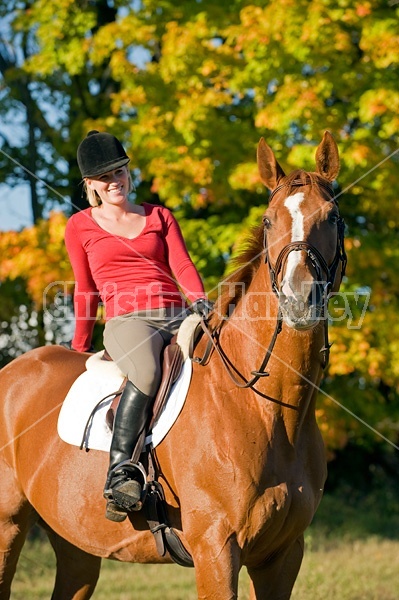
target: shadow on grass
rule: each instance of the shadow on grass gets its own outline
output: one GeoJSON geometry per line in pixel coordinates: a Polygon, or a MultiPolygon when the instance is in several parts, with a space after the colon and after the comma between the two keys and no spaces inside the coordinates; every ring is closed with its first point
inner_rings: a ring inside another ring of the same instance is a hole
{"type": "Polygon", "coordinates": [[[399,483],[398,479],[399,467],[399,459],[396,455],[384,456],[369,453],[361,448],[345,448],[343,455],[339,456],[329,465],[329,472],[324,495],[311,527],[313,532],[320,541],[347,540],[363,539],[372,536],[395,540],[399,540],[399,483]]]}

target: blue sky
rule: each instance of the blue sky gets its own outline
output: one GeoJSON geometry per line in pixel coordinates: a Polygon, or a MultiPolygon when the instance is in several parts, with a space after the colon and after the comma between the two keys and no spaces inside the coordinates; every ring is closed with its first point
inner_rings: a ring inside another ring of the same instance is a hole
{"type": "Polygon", "coordinates": [[[0,186],[0,231],[19,230],[24,227],[33,225],[30,204],[29,192],[27,186],[23,184],[12,189],[4,184],[0,186]]]}

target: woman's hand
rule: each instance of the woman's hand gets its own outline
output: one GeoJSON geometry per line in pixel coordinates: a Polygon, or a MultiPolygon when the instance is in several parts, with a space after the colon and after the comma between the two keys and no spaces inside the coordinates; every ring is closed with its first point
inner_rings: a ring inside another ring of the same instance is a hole
{"type": "Polygon", "coordinates": [[[214,307],[214,303],[206,298],[202,298],[190,304],[190,310],[204,319],[207,319],[209,315],[212,311],[214,307]]]}

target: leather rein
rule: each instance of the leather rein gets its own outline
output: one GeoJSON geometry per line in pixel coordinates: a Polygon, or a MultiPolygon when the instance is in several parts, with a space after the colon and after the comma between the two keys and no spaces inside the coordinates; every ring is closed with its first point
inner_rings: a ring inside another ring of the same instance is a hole
{"type": "MultiPolygon", "coordinates": [[[[329,359],[329,353],[331,345],[328,340],[328,319],[326,315],[326,309],[339,264],[341,263],[341,281],[345,273],[347,259],[344,247],[344,237],[345,223],[342,217],[339,217],[337,223],[337,237],[336,254],[330,267],[316,247],[304,241],[298,241],[292,242],[283,247],[273,268],[269,257],[266,220],[263,218],[263,242],[264,262],[268,265],[271,287],[278,300],[279,292],[277,284],[278,275],[282,271],[290,253],[296,251],[306,251],[320,281],[323,273],[327,276],[323,292],[322,305],[322,313],[320,318],[324,320],[324,345],[320,351],[323,355],[323,370],[327,366],[329,359]]],[[[191,357],[192,361],[203,366],[207,364],[213,351],[217,352],[230,378],[238,388],[252,388],[254,392],[263,397],[270,398],[256,389],[254,385],[260,378],[269,376],[269,372],[265,371],[278,336],[281,331],[283,322],[283,316],[279,305],[274,332],[259,369],[251,371],[252,378],[246,379],[232,363],[221,347],[220,340],[220,333],[223,323],[216,330],[210,330],[205,320],[201,319],[201,326],[203,331],[208,338],[208,342],[203,357],[191,357]]],[[[287,186],[302,186],[310,184],[299,180],[277,186],[270,195],[269,202],[278,191],[287,186]]],[[[331,185],[321,181],[317,183],[327,189],[330,195],[330,201],[338,205],[331,185]]],[[[282,405],[292,407],[281,402],[275,401],[282,405]]]]}

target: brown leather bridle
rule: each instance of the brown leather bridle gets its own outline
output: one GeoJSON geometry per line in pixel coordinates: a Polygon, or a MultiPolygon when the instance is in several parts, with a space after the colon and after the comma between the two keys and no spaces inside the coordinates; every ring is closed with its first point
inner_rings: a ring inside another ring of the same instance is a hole
{"type": "MultiPolygon", "coordinates": [[[[269,256],[267,238],[267,229],[264,216],[264,244],[265,261],[268,265],[270,275],[271,285],[274,292],[278,297],[277,278],[285,263],[289,254],[293,251],[306,251],[318,277],[321,279],[322,271],[327,275],[326,284],[326,293],[329,294],[334,282],[339,264],[341,261],[341,280],[345,273],[347,259],[344,247],[344,236],[345,224],[343,218],[339,217],[337,221],[337,240],[336,253],[332,263],[329,267],[324,258],[317,248],[304,241],[296,241],[288,244],[281,250],[273,269],[269,256]]],[[[303,186],[308,184],[300,180],[295,180],[289,183],[281,184],[272,191],[269,201],[270,202],[274,195],[283,188],[289,186],[303,186]]],[[[331,196],[328,201],[333,202],[338,206],[332,187],[327,182],[319,181],[318,184],[327,189],[331,196]]]]}
{"type": "MultiPolygon", "coordinates": [[[[338,267],[341,262],[341,269],[340,276],[342,281],[346,269],[347,259],[344,247],[344,240],[345,222],[339,215],[337,222],[337,238],[336,253],[330,266],[317,248],[305,241],[292,242],[283,247],[273,268],[269,257],[266,220],[264,216],[263,223],[264,232],[263,241],[263,247],[265,258],[265,262],[268,266],[272,290],[279,300],[279,293],[277,281],[278,275],[283,269],[289,254],[294,251],[306,251],[318,278],[322,281],[322,272],[327,276],[323,292],[321,317],[324,321],[324,345],[320,351],[323,355],[323,370],[327,366],[329,359],[329,353],[331,345],[328,340],[328,319],[326,313],[327,305],[336,276],[338,267]]],[[[203,366],[207,364],[212,352],[216,351],[223,363],[229,376],[238,388],[252,388],[254,392],[263,397],[270,398],[253,387],[261,377],[265,377],[270,374],[265,370],[271,356],[278,335],[282,329],[283,317],[280,306],[279,306],[273,335],[261,365],[258,370],[251,371],[252,378],[247,380],[232,363],[223,350],[220,344],[220,328],[211,331],[204,320],[201,321],[201,327],[209,339],[203,357],[192,357],[193,362],[203,366]],[[241,381],[237,379],[236,375],[241,378],[241,381]]],[[[311,184],[300,180],[296,180],[278,185],[271,193],[269,202],[278,191],[288,186],[303,186],[311,184]]],[[[333,188],[328,182],[320,181],[316,183],[328,190],[330,197],[327,201],[334,202],[338,207],[338,202],[334,195],[333,188]]],[[[281,402],[274,400],[280,404],[292,407],[281,402]]]]}

